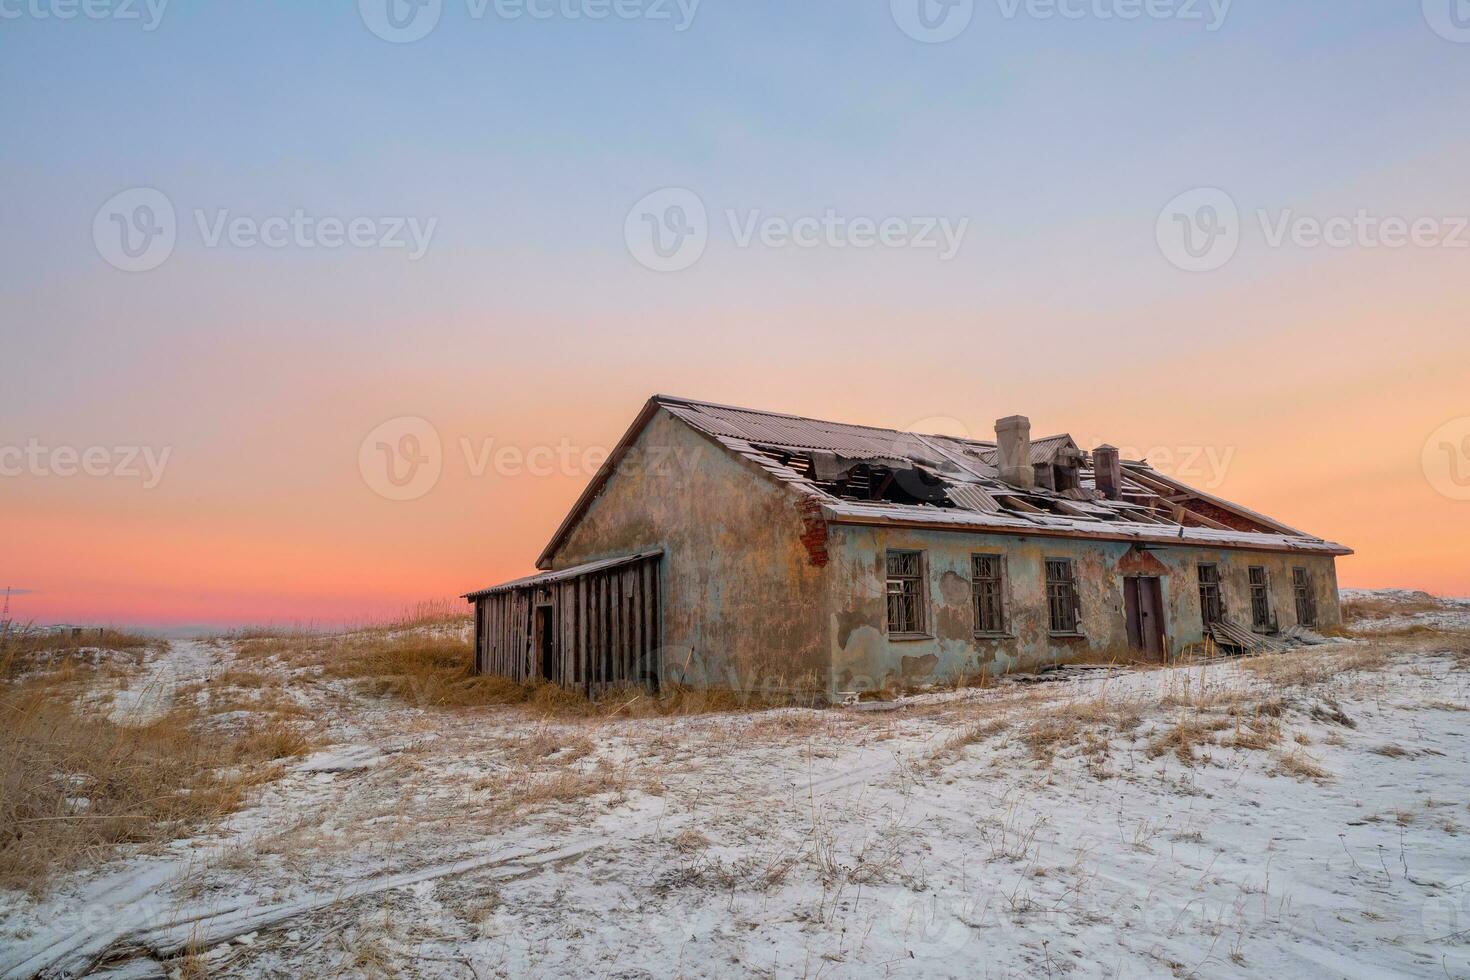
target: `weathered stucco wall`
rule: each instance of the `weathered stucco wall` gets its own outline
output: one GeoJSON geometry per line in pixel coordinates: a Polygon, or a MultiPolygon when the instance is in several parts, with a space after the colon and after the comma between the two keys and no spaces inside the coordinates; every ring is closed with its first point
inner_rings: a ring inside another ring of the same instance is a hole
{"type": "Polygon", "coordinates": [[[662,675],[666,682],[747,689],[817,685],[826,689],[828,660],[826,570],[813,562],[799,496],[759,473],[661,409],[647,425],[625,461],[551,560],[555,569],[658,547],[666,550],[661,572],[662,628],[662,675]]]}
{"type": "Polygon", "coordinates": [[[870,690],[896,683],[917,683],[1029,666],[1085,650],[1126,650],[1128,643],[1123,580],[1125,571],[1161,576],[1170,647],[1174,650],[1203,639],[1195,565],[1212,561],[1220,566],[1226,615],[1242,625],[1251,623],[1247,567],[1258,564],[1268,568],[1273,608],[1283,629],[1297,623],[1291,569],[1300,565],[1312,571],[1320,627],[1341,625],[1334,563],[1331,557],[1187,548],[1160,548],[1139,555],[1127,543],[833,525],[828,546],[832,560],[831,657],[836,691],[870,690]],[[925,552],[928,638],[891,640],[886,633],[886,551],[913,550],[925,552]],[[971,556],[982,552],[1006,556],[1010,637],[975,637],[971,592],[971,556]],[[1081,609],[1081,638],[1050,635],[1045,590],[1045,558],[1073,559],[1081,609]]]}

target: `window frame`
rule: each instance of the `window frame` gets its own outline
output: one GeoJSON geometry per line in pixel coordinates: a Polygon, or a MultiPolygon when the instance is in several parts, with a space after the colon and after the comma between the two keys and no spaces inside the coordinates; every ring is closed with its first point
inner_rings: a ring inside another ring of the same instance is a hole
{"type": "Polygon", "coordinates": [[[1271,579],[1269,570],[1266,566],[1252,565],[1247,567],[1247,580],[1249,592],[1251,615],[1251,627],[1254,632],[1266,633],[1272,630],[1276,622],[1271,600],[1271,579]],[[1255,580],[1255,572],[1260,572],[1260,583],[1255,580]],[[1264,610],[1264,619],[1260,614],[1259,610],[1264,610]]]}
{"type": "Polygon", "coordinates": [[[1075,559],[1058,557],[1045,557],[1043,561],[1045,595],[1048,613],[1049,636],[1083,636],[1080,594],[1077,584],[1075,559]],[[1058,628],[1054,603],[1070,597],[1069,609],[1070,629],[1058,628]],[[1067,574],[1065,579],[1054,579],[1052,575],[1053,565],[1065,565],[1067,574]],[[1066,591],[1053,595],[1056,587],[1063,587],[1066,591]]]}
{"type": "Polygon", "coordinates": [[[1218,562],[1198,562],[1196,566],[1196,572],[1201,620],[1205,629],[1216,623],[1222,622],[1226,618],[1223,588],[1223,579],[1218,562]],[[1206,582],[1203,573],[1206,568],[1213,570],[1213,581],[1206,582]],[[1207,598],[1212,590],[1213,599],[1207,598]]]}
{"type": "Polygon", "coordinates": [[[933,637],[928,631],[929,614],[927,588],[927,555],[925,551],[916,549],[885,549],[885,634],[891,639],[929,639],[933,637]],[[914,615],[913,629],[894,629],[894,596],[907,594],[901,591],[896,594],[892,589],[894,582],[913,583],[914,615]],[[894,575],[892,558],[900,556],[915,556],[917,568],[913,574],[894,575]]]}
{"type": "Polygon", "coordinates": [[[1009,594],[1009,579],[1006,556],[1000,553],[971,553],[971,606],[974,635],[978,637],[1007,637],[1012,636],[1009,594]],[[994,582],[994,608],[998,618],[997,629],[982,629],[980,610],[980,587],[982,582],[994,582]],[[994,561],[994,576],[982,579],[978,574],[978,563],[983,560],[994,561]]]}
{"type": "Polygon", "coordinates": [[[1292,570],[1293,597],[1295,601],[1298,626],[1313,627],[1318,626],[1318,611],[1315,594],[1315,582],[1310,570],[1305,566],[1294,566],[1292,570]],[[1304,605],[1308,614],[1305,618],[1302,614],[1304,605]]]}

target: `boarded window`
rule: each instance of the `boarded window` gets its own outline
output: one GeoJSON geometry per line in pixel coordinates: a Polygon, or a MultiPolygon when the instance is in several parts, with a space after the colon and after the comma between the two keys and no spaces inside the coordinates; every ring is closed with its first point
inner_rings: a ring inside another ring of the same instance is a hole
{"type": "Polygon", "coordinates": [[[887,617],[888,631],[893,634],[922,634],[925,629],[925,613],[923,597],[923,553],[915,551],[888,551],[887,556],[887,617]]]}
{"type": "Polygon", "coordinates": [[[1199,596],[1202,621],[1206,628],[1223,619],[1223,607],[1218,564],[1203,563],[1198,565],[1199,596]]]}
{"type": "Polygon", "coordinates": [[[1293,586],[1298,624],[1306,626],[1316,625],[1317,615],[1312,579],[1309,571],[1303,567],[1295,567],[1293,571],[1293,586]]]}
{"type": "Polygon", "coordinates": [[[1046,584],[1049,614],[1049,628],[1052,633],[1078,633],[1078,599],[1073,564],[1070,559],[1047,559],[1045,563],[1046,569],[1046,584]]]}
{"type": "Polygon", "coordinates": [[[1249,566],[1248,573],[1253,629],[1266,630],[1272,628],[1273,622],[1270,605],[1268,572],[1264,566],[1249,566]]]}
{"type": "Polygon", "coordinates": [[[974,610],[975,632],[1003,634],[1007,629],[1004,598],[1004,558],[999,555],[974,555],[972,559],[972,597],[974,610]]]}

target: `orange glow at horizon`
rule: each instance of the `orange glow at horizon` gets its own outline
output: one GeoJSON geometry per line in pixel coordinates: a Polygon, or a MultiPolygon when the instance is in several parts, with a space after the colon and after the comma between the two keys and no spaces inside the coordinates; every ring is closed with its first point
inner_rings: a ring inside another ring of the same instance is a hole
{"type": "Polygon", "coordinates": [[[562,342],[533,335],[507,364],[502,337],[528,325],[498,321],[490,331],[463,330],[452,355],[429,357],[383,328],[384,346],[372,359],[304,339],[289,362],[252,377],[239,366],[257,355],[245,348],[200,359],[188,381],[188,411],[138,386],[109,394],[126,416],[114,425],[102,396],[40,436],[47,444],[169,446],[165,477],[149,490],[137,478],[26,476],[4,478],[7,531],[0,583],[28,591],[11,600],[17,620],[158,625],[359,622],[524,575],[607,451],[653,392],[894,428],[922,425],[989,440],[996,417],[1028,413],[1034,436],[1067,431],[1087,449],[1104,440],[1138,453],[1195,486],[1356,550],[1338,564],[1343,587],[1407,587],[1454,595],[1470,595],[1470,504],[1438,491],[1422,467],[1426,440],[1446,422],[1470,416],[1464,365],[1470,362],[1470,332],[1435,270],[1403,271],[1399,282],[1334,268],[1297,270],[1294,293],[1252,282],[1213,290],[1209,304],[1187,294],[1085,317],[1036,305],[975,314],[964,310],[711,308],[662,314],[668,322],[609,317],[570,355],[562,342]],[[363,482],[358,449],[375,426],[401,415],[428,418],[442,441],[443,473],[430,493],[411,501],[386,500],[363,482]],[[495,462],[538,447],[556,460],[549,475],[495,462]],[[904,320],[917,324],[898,356],[889,330],[904,320]],[[676,329],[690,315],[710,325],[698,336],[676,329]],[[1060,345],[1038,357],[1036,339],[1050,336],[1060,345]]]}

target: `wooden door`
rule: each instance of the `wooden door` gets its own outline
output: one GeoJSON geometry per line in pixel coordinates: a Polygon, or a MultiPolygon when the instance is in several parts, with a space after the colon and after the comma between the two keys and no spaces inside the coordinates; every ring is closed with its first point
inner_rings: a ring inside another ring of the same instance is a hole
{"type": "Polygon", "coordinates": [[[1161,579],[1154,577],[1130,577],[1125,580],[1125,605],[1128,638],[1131,647],[1153,656],[1161,657],[1164,652],[1167,632],[1165,627],[1161,579]]]}

